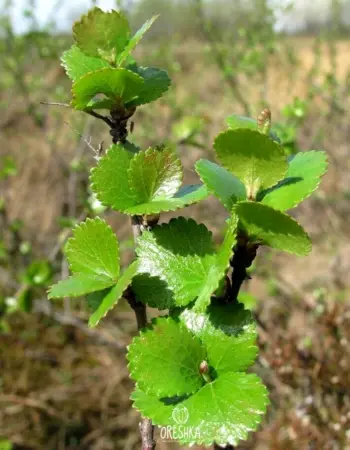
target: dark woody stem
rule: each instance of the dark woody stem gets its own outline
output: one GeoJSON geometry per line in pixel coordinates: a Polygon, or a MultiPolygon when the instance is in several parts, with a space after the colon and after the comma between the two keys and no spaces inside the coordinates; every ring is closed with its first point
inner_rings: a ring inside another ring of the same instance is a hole
{"type": "MultiPolygon", "coordinates": [[[[228,302],[236,302],[240,290],[244,281],[249,278],[247,272],[247,268],[250,267],[256,256],[256,254],[259,244],[250,244],[245,236],[238,233],[237,245],[230,263],[233,270],[232,273],[231,280],[227,282],[225,300],[228,302]]],[[[225,446],[221,446],[214,444],[214,450],[236,450],[232,445],[225,446]]]]}
{"type": "Polygon", "coordinates": [[[230,262],[232,268],[231,285],[227,290],[226,295],[226,299],[230,302],[236,301],[240,290],[244,281],[249,278],[247,272],[247,268],[249,268],[253,262],[256,256],[259,244],[255,244],[249,243],[248,239],[243,235],[238,234],[237,243],[233,256],[230,262]]]}
{"type": "MultiPolygon", "coordinates": [[[[139,425],[141,437],[142,445],[142,450],[154,450],[156,446],[156,442],[154,439],[154,427],[151,420],[147,418],[142,418],[139,425]]],[[[138,300],[130,288],[127,293],[127,299],[130,306],[134,311],[136,318],[138,330],[140,330],[147,325],[147,318],[146,305],[138,300]]],[[[142,226],[142,218],[138,216],[133,216],[131,220],[133,233],[135,244],[136,244],[137,239],[142,233],[141,224],[142,226]]]]}

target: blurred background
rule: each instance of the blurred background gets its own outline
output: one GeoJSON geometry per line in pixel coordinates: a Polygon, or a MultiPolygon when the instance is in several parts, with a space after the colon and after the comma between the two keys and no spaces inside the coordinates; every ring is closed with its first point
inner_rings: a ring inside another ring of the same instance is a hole
{"type": "MultiPolygon", "coordinates": [[[[317,193],[292,213],[311,235],[314,245],[311,255],[303,259],[269,250],[260,251],[241,299],[260,317],[259,334],[260,355],[255,368],[270,390],[271,406],[262,426],[240,449],[279,450],[350,450],[350,176],[349,142],[350,138],[350,0],[289,1],[269,0],[113,0],[97,3],[102,8],[123,9],[129,17],[134,30],[154,14],[162,14],[140,45],[137,56],[143,64],[167,69],[174,84],[162,99],[137,111],[132,139],[142,148],[163,142],[177,148],[184,164],[187,182],[199,181],[192,167],[198,158],[214,159],[212,143],[217,133],[226,128],[225,117],[233,113],[256,117],[266,105],[272,110],[273,125],[288,153],[323,148],[328,154],[330,169],[317,193]]],[[[125,347],[136,332],[134,316],[123,301],[95,330],[87,327],[88,312],[82,299],[51,303],[46,300],[46,287],[69,272],[61,250],[75,223],[97,214],[106,218],[122,242],[123,264],[130,262],[133,245],[129,221],[120,214],[103,209],[89,192],[88,174],[95,161],[90,146],[110,145],[107,126],[95,119],[61,106],[48,106],[40,102],[68,103],[71,85],[60,64],[60,54],[71,45],[70,29],[74,20],[96,3],[86,1],[12,0],[0,2],[0,416],[0,450],[53,449],[131,450],[139,448],[138,413],[132,409],[129,397],[132,388],[125,362],[125,347]]],[[[176,214],[191,216],[207,225],[219,243],[226,214],[217,200],[213,198],[176,214]]],[[[159,442],[157,450],[178,449],[174,443],[159,442]]],[[[161,221],[168,221],[171,215],[165,213],[161,221]]]]}

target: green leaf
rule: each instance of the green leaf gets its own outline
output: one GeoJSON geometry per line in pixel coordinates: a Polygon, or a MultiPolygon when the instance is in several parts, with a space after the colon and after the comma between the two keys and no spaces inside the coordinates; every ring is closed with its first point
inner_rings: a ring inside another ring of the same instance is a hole
{"type": "MultiPolygon", "coordinates": [[[[148,203],[146,203],[129,208],[124,211],[126,214],[135,215],[154,214],[162,212],[173,211],[177,210],[198,202],[204,199],[208,196],[208,192],[204,186],[200,186],[200,187],[180,197],[166,198],[159,198],[148,203]]],[[[180,189],[176,196],[181,191],[180,189]]]]}
{"type": "Polygon", "coordinates": [[[200,371],[200,364],[205,358],[205,351],[199,339],[192,334],[183,324],[170,318],[158,318],[152,322],[152,327],[141,332],[139,336],[134,338],[128,350],[129,369],[131,376],[142,390],[153,395],[170,397],[195,392],[205,383],[200,371]]]}
{"type": "Polygon", "coordinates": [[[114,285],[119,275],[119,247],[118,242],[112,230],[106,223],[98,217],[92,219],[88,219],[77,226],[73,231],[73,236],[69,239],[65,248],[65,253],[69,262],[70,268],[74,275],[66,280],[61,281],[50,288],[49,294],[49,298],[76,297],[81,296],[96,291],[100,291],[114,285]]]}
{"type": "MultiPolygon", "coordinates": [[[[226,122],[228,126],[232,129],[238,129],[242,128],[254,130],[259,130],[257,122],[258,121],[248,117],[232,114],[226,118],[226,122]]],[[[275,131],[271,130],[270,129],[269,136],[270,138],[275,141],[279,143],[280,143],[280,140],[275,131]]]]}
{"type": "Polygon", "coordinates": [[[217,157],[221,164],[231,172],[245,184],[248,198],[255,198],[259,190],[267,188],[275,184],[284,177],[288,167],[285,157],[283,148],[278,144],[259,132],[247,129],[239,129],[235,130],[229,130],[218,135],[214,143],[217,157]]]}
{"type": "MultiPolygon", "coordinates": [[[[182,406],[181,397],[179,400],[176,396],[174,400],[167,397],[161,399],[156,396],[147,394],[140,389],[136,386],[135,391],[131,395],[130,399],[134,401],[133,406],[141,413],[143,417],[151,418],[153,425],[164,426],[170,425],[174,421],[172,417],[174,409],[177,407],[177,411],[183,408],[182,406]]],[[[188,412],[184,409],[185,413],[188,412]]]]}
{"type": "Polygon", "coordinates": [[[149,103],[158,99],[167,91],[171,83],[171,81],[166,71],[153,67],[146,68],[133,65],[128,68],[140,76],[144,81],[142,88],[138,95],[138,97],[130,101],[127,105],[129,107],[133,107],[149,103]]]}
{"type": "Polygon", "coordinates": [[[256,310],[258,302],[258,299],[252,293],[245,291],[241,290],[239,293],[237,300],[242,304],[243,304],[246,309],[252,311],[256,310]]]}
{"type": "Polygon", "coordinates": [[[156,308],[162,310],[174,308],[176,306],[174,300],[172,291],[168,289],[167,283],[158,277],[152,277],[147,274],[138,274],[133,278],[132,283],[132,288],[138,300],[145,303],[151,307],[156,308]]]}
{"type": "Polygon", "coordinates": [[[233,373],[228,373],[219,377],[211,383],[207,384],[195,394],[183,401],[179,400],[175,403],[172,399],[161,399],[145,393],[138,389],[132,394],[132,399],[136,408],[140,411],[143,416],[151,419],[155,425],[172,427],[173,431],[179,430],[179,424],[192,431],[186,433],[178,433],[179,441],[183,444],[191,445],[195,444],[209,446],[215,443],[222,446],[231,445],[236,446],[240,440],[246,440],[250,431],[255,431],[260,422],[269,402],[266,388],[255,374],[233,373]],[[178,417],[188,419],[184,422],[179,422],[178,417]],[[176,414],[179,410],[183,414],[176,414]]]}
{"type": "Polygon", "coordinates": [[[140,261],[139,273],[146,273],[153,277],[157,277],[166,282],[168,287],[173,293],[175,304],[183,307],[196,298],[206,280],[211,267],[215,260],[216,256],[211,234],[203,224],[197,224],[194,220],[181,217],[160,226],[155,227],[151,232],[144,232],[139,239],[136,251],[140,261]]]}
{"type": "Polygon", "coordinates": [[[99,305],[94,312],[90,317],[89,322],[89,327],[95,327],[103,317],[105,317],[110,310],[115,306],[120,299],[127,288],[130,284],[133,278],[137,271],[137,260],[126,269],[119,279],[117,283],[106,295],[102,300],[99,305]]]}
{"type": "Polygon", "coordinates": [[[185,186],[178,191],[182,177],[182,169],[179,159],[169,150],[156,150],[150,149],[145,152],[140,152],[135,155],[125,150],[122,145],[113,145],[108,151],[106,155],[100,159],[97,167],[92,170],[90,177],[93,191],[100,202],[105,206],[109,206],[116,210],[132,215],[154,214],[164,211],[172,211],[200,201],[208,196],[206,188],[202,186],[185,186]],[[175,191],[175,196],[171,197],[175,191]]]}
{"type": "Polygon", "coordinates": [[[69,262],[70,268],[73,273],[78,273],[93,276],[100,276],[115,280],[119,277],[119,246],[115,235],[111,227],[106,224],[106,222],[97,217],[93,219],[88,219],[77,226],[73,231],[73,237],[69,239],[65,249],[65,253],[69,262]]]}
{"type": "Polygon", "coordinates": [[[208,197],[209,193],[205,185],[185,185],[180,188],[178,192],[174,195],[174,199],[178,199],[186,206],[191,204],[196,203],[208,197]]]}
{"type": "Polygon", "coordinates": [[[158,198],[171,197],[177,192],[180,187],[182,182],[183,174],[181,163],[179,159],[171,149],[155,149],[149,148],[148,150],[139,152],[131,162],[128,174],[130,190],[134,193],[134,197],[138,204],[147,203],[158,198]]]}
{"type": "Polygon", "coordinates": [[[307,255],[311,250],[311,242],[309,237],[300,225],[293,219],[289,216],[281,212],[261,203],[249,202],[241,202],[236,205],[235,209],[240,221],[239,226],[243,228],[248,234],[250,241],[259,243],[300,256],[307,255]]]}
{"type": "Polygon", "coordinates": [[[70,49],[64,52],[61,58],[62,64],[68,76],[74,81],[75,81],[90,72],[96,71],[103,68],[110,67],[110,65],[105,61],[99,58],[92,57],[85,54],[80,50],[78,46],[73,45],[70,49]]]}
{"type": "Polygon", "coordinates": [[[224,168],[214,163],[207,160],[201,159],[195,165],[196,170],[204,184],[207,186],[208,191],[218,197],[219,199],[229,211],[231,211],[235,203],[239,201],[247,199],[245,185],[244,184],[224,168]]]}
{"type": "Polygon", "coordinates": [[[257,121],[251,118],[234,114],[232,114],[226,118],[226,122],[228,126],[232,129],[247,128],[245,129],[257,130],[258,128],[257,121]]]}
{"type": "Polygon", "coordinates": [[[309,196],[316,190],[320,183],[322,175],[326,174],[327,168],[327,158],[325,152],[319,151],[310,151],[303,153],[298,153],[289,163],[287,174],[285,179],[281,181],[275,186],[262,193],[262,203],[283,211],[293,208],[309,196]]]}
{"type": "Polygon", "coordinates": [[[112,64],[116,62],[118,56],[125,48],[129,40],[130,32],[128,21],[124,14],[117,11],[105,12],[99,8],[95,7],[86,14],[82,16],[80,20],[76,22],[73,27],[73,36],[79,48],[86,54],[90,56],[103,58],[112,64]]]}
{"type": "Polygon", "coordinates": [[[72,90],[73,98],[71,103],[77,110],[83,110],[94,105],[89,103],[98,95],[103,95],[113,102],[114,106],[125,105],[132,100],[138,97],[142,90],[144,85],[143,79],[132,71],[122,68],[115,69],[113,68],[104,68],[102,69],[88,73],[77,80],[73,85],[72,90]]]}
{"type": "Polygon", "coordinates": [[[60,281],[56,284],[50,287],[48,294],[49,299],[69,297],[78,297],[95,291],[99,291],[112,286],[115,282],[109,278],[105,276],[94,276],[91,274],[86,274],[75,274],[69,278],[65,280],[60,281]]]}
{"type": "Polygon", "coordinates": [[[135,34],[130,40],[127,45],[117,59],[117,64],[120,65],[125,61],[137,45],[144,35],[151,27],[155,21],[159,16],[157,15],[158,16],[154,16],[143,24],[143,25],[135,34]]]}
{"type": "Polygon", "coordinates": [[[130,189],[128,179],[128,171],[133,154],[124,149],[122,145],[118,144],[110,147],[105,156],[100,159],[97,166],[91,172],[90,180],[91,182],[91,187],[97,198],[104,206],[108,206],[118,211],[122,212],[135,204],[134,197],[130,189]]]}
{"type": "Polygon", "coordinates": [[[237,217],[233,214],[222,245],[216,254],[211,234],[203,224],[197,224],[194,220],[182,218],[172,219],[169,223],[156,227],[150,232],[144,232],[138,241],[137,253],[140,261],[139,274],[148,274],[149,278],[144,277],[140,282],[136,282],[140,299],[151,306],[158,307],[162,309],[186,305],[198,297],[194,308],[199,311],[204,311],[209,304],[212,296],[219,286],[221,280],[227,270],[236,240],[237,217]],[[159,287],[166,296],[166,303],[156,298],[153,293],[158,291],[159,287]],[[160,281],[164,281],[163,287],[160,281]]]}
{"type": "Polygon", "coordinates": [[[195,311],[204,312],[210,303],[212,294],[219,288],[220,282],[227,271],[231,257],[233,253],[233,248],[236,243],[237,230],[238,218],[234,212],[233,212],[228,225],[224,240],[216,255],[205,280],[199,292],[194,308],[195,311]]]}
{"type": "Polygon", "coordinates": [[[199,314],[192,310],[187,309],[179,316],[189,329],[199,337],[205,346],[209,365],[215,369],[216,376],[230,372],[245,371],[254,363],[258,350],[256,343],[257,334],[256,330],[256,326],[250,311],[245,310],[243,305],[235,303],[223,304],[216,300],[208,308],[206,314],[199,314]]]}
{"type": "Polygon", "coordinates": [[[93,312],[97,310],[103,300],[109,293],[113,287],[114,286],[107,288],[100,291],[96,291],[88,294],[86,295],[86,299],[89,309],[93,312]]]}
{"type": "Polygon", "coordinates": [[[208,445],[215,443],[222,446],[229,444],[235,446],[241,440],[246,440],[250,431],[255,431],[265,413],[268,402],[268,396],[266,388],[255,374],[233,373],[226,373],[205,386],[195,395],[182,403],[188,409],[189,419],[186,425],[196,429],[199,437],[194,440],[191,436],[182,438],[181,443],[194,443],[208,445]]]}
{"type": "Polygon", "coordinates": [[[137,205],[130,207],[124,211],[126,214],[133,215],[145,215],[156,214],[161,212],[174,211],[185,206],[182,201],[177,200],[172,198],[168,199],[166,198],[162,199],[160,198],[147,203],[142,203],[141,205],[137,205]]]}

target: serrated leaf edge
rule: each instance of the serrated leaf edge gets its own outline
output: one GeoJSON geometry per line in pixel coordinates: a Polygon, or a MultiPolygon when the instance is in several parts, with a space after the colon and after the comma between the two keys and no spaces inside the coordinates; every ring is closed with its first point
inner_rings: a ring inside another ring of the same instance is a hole
{"type": "MultiPolygon", "coordinates": [[[[154,101],[158,100],[163,97],[166,92],[168,91],[172,84],[172,81],[167,71],[163,69],[159,69],[158,67],[152,66],[146,66],[148,67],[143,66],[139,66],[140,69],[145,69],[143,70],[152,69],[156,69],[166,74],[167,75],[168,83],[165,90],[156,99],[149,101],[140,103],[136,105],[136,107],[145,105],[153,102],[154,101]]],[[[126,106],[129,106],[131,102],[131,107],[134,100],[131,100],[130,102],[127,102],[126,106]]],[[[139,76],[145,81],[144,86],[146,86],[147,85],[145,79],[145,78],[140,75],[139,76]]],[[[135,72],[135,74],[137,74],[138,75],[139,74],[135,72]]]]}
{"type": "MultiPolygon", "coordinates": [[[[98,166],[93,167],[90,169],[89,180],[91,189],[95,195],[97,199],[104,207],[112,209],[123,213],[127,213],[125,209],[117,209],[106,203],[100,198],[98,191],[98,189],[96,189],[96,184],[94,181],[94,177],[95,171],[96,173],[99,168],[99,164],[96,165],[98,166]]],[[[107,151],[105,154],[99,161],[111,159],[111,152],[116,148],[112,145],[107,151]]],[[[132,161],[133,157],[131,157],[129,162],[129,166],[130,168],[131,159],[132,161]]],[[[124,148],[123,150],[128,153],[128,150],[124,148]]],[[[134,200],[134,199],[135,198],[131,197],[130,198],[134,200]]],[[[132,206],[137,206],[136,204],[132,206]]]]}
{"type": "Polygon", "coordinates": [[[137,213],[137,215],[148,214],[155,214],[163,212],[175,211],[181,209],[185,208],[191,205],[198,203],[205,199],[193,199],[190,201],[183,202],[182,197],[178,197],[172,196],[174,197],[164,198],[156,198],[153,202],[138,204],[124,210],[123,212],[128,215],[135,215],[135,212],[131,211],[131,208],[137,207],[141,207],[143,205],[150,205],[154,204],[158,201],[169,201],[169,206],[160,210],[156,208],[150,211],[151,210],[149,210],[144,213],[137,213]],[[181,204],[173,204],[173,206],[171,206],[171,200],[178,200],[183,203],[181,204]]]}
{"type": "MultiPolygon", "coordinates": [[[[93,17],[96,12],[101,13],[105,15],[114,15],[116,14],[124,19],[128,24],[129,25],[127,18],[123,12],[114,10],[108,11],[104,11],[100,8],[97,6],[92,7],[87,13],[82,15],[80,18],[75,21],[74,22],[72,28],[72,34],[74,41],[79,48],[80,48],[78,44],[76,26],[79,25],[86,26],[86,24],[89,24],[89,20],[93,17]]],[[[129,27],[129,37],[130,35],[130,25],[129,27]]],[[[82,49],[80,49],[82,52],[86,54],[82,49]]],[[[87,56],[91,56],[89,55],[87,54],[87,56]]]]}
{"type": "MultiPolygon", "coordinates": [[[[178,216],[180,217],[171,218],[169,222],[156,225],[157,226],[153,228],[153,230],[157,230],[163,228],[167,228],[171,224],[175,222],[184,222],[191,223],[200,227],[206,231],[210,237],[213,243],[213,232],[207,228],[205,224],[196,222],[195,220],[190,217],[178,216]]],[[[148,233],[152,235],[154,231],[148,231],[144,233],[144,234],[148,233]]],[[[136,253],[137,255],[137,251],[138,247],[136,247],[136,253]]]]}
{"type": "MultiPolygon", "coordinates": [[[[72,50],[75,45],[86,57],[94,59],[101,59],[101,61],[104,61],[108,65],[107,61],[103,60],[102,59],[95,56],[86,55],[78,46],[75,42],[71,47],[63,52],[60,58],[60,66],[63,67],[67,75],[71,80],[73,84],[81,78],[82,78],[82,76],[76,79],[73,78],[72,73],[64,58],[65,58],[66,53],[67,53],[72,50]]],[[[109,65],[111,67],[104,67],[107,68],[113,68],[113,66],[109,65]]],[[[90,72],[87,73],[96,72],[94,71],[90,71],[90,72]]],[[[83,76],[87,74],[86,72],[83,76]]],[[[97,69],[100,70],[102,69],[97,69]]]]}
{"type": "MultiPolygon", "coordinates": [[[[80,231],[88,230],[89,224],[97,224],[105,226],[105,230],[109,233],[110,237],[113,237],[116,242],[119,254],[119,243],[114,232],[109,224],[98,216],[97,216],[93,218],[88,218],[84,221],[80,223],[76,224],[72,230],[72,236],[67,241],[64,252],[68,261],[71,272],[75,274],[83,273],[85,272],[77,272],[72,269],[72,266],[69,261],[69,256],[73,251],[70,246],[75,244],[76,240],[75,232],[80,231]]],[[[102,274],[109,278],[113,281],[117,280],[120,277],[112,278],[106,274],[102,274]]],[[[120,271],[120,266],[119,269],[120,271]]]]}
{"type": "MultiPolygon", "coordinates": [[[[109,312],[116,306],[119,301],[123,296],[125,291],[130,285],[132,281],[133,276],[130,280],[128,285],[118,298],[116,298],[112,306],[108,309],[105,312],[94,325],[91,325],[90,320],[91,322],[91,318],[94,314],[94,313],[90,315],[89,323],[89,327],[93,328],[97,326],[102,319],[106,317],[109,312]]],[[[111,288],[117,287],[119,282],[121,279],[125,274],[125,272],[133,266],[137,265],[138,261],[136,260],[129,265],[118,278],[115,285],[111,288]]],[[[134,273],[137,274],[137,273],[138,272],[134,273]]]]}
{"type": "MultiPolygon", "coordinates": [[[[173,318],[169,316],[161,316],[152,319],[140,332],[139,335],[135,336],[132,341],[127,347],[127,353],[126,357],[128,361],[127,367],[129,371],[130,377],[134,380],[137,386],[138,381],[133,376],[133,371],[132,360],[128,357],[131,356],[133,352],[133,346],[137,345],[148,332],[152,332],[154,327],[160,322],[170,322],[177,323],[179,327],[183,327],[191,336],[191,340],[199,340],[203,348],[205,349],[203,344],[198,337],[193,334],[182,322],[178,322],[173,318]]],[[[177,396],[190,395],[195,393],[192,390],[187,392],[178,392],[170,395],[170,397],[177,396]]],[[[155,390],[151,392],[144,391],[147,395],[151,395],[157,397],[164,396],[155,390]]]]}
{"type": "MultiPolygon", "coordinates": [[[[222,279],[225,275],[230,266],[230,261],[234,252],[234,247],[236,243],[237,245],[237,235],[236,237],[233,245],[231,248],[231,252],[225,268],[222,274],[222,277],[217,280],[215,289],[213,291],[211,295],[213,296],[219,287],[222,279]]],[[[205,312],[210,304],[210,298],[208,303],[205,308],[201,307],[198,306],[198,296],[192,310],[198,313],[205,313],[205,312]]],[[[218,258],[219,257],[219,253],[224,243],[225,239],[225,236],[224,239],[217,251],[216,257],[218,258]]],[[[212,266],[208,274],[208,278],[209,278],[210,272],[218,270],[218,266],[212,266]]],[[[237,232],[238,223],[239,221],[238,216],[239,215],[235,214],[236,218],[236,226],[235,231],[237,232]]]]}
{"type": "Polygon", "coordinates": [[[145,22],[142,25],[136,32],[132,37],[130,37],[126,45],[120,55],[117,59],[117,65],[120,66],[124,63],[128,56],[132,54],[133,50],[136,48],[139,43],[143,38],[143,37],[152,26],[155,21],[159,18],[160,14],[158,14],[153,16],[145,22]],[[143,28],[145,27],[146,28],[139,38],[136,43],[130,50],[126,56],[124,55],[123,54],[130,43],[135,37],[138,32],[143,28]],[[125,56],[122,59],[121,56],[125,56]]]}
{"type": "MultiPolygon", "coordinates": [[[[219,445],[224,446],[228,444],[235,446],[242,440],[246,440],[250,432],[255,432],[261,424],[261,420],[257,418],[253,426],[247,427],[244,433],[244,438],[237,440],[230,440],[223,442],[217,442],[214,440],[195,440],[191,441],[178,439],[179,442],[190,446],[195,445],[205,445],[207,446],[212,445],[215,443],[219,445]]],[[[153,424],[157,426],[167,426],[168,424],[162,421],[156,420],[154,418],[144,415],[144,411],[138,408],[136,404],[136,400],[134,400],[133,395],[136,390],[143,392],[147,395],[151,395],[153,397],[157,397],[156,395],[148,394],[139,387],[137,383],[136,383],[134,391],[130,394],[130,399],[133,403],[133,407],[143,416],[151,419],[153,424]]],[[[254,376],[256,379],[256,383],[263,387],[264,391],[264,402],[263,407],[265,411],[259,412],[259,416],[261,417],[266,414],[267,406],[270,404],[269,393],[266,387],[259,376],[253,373],[241,372],[247,375],[254,376]]],[[[190,396],[196,395],[200,390],[204,388],[207,384],[206,384],[196,392],[190,396]]],[[[235,374],[239,372],[229,372],[224,375],[231,373],[235,374]]],[[[180,405],[184,402],[180,402],[179,405],[180,405]]]]}
{"type": "MultiPolygon", "coordinates": [[[[52,289],[56,286],[62,282],[64,282],[73,278],[78,275],[80,275],[79,273],[75,273],[66,278],[58,281],[50,286],[47,291],[47,295],[48,299],[58,299],[70,297],[75,297],[73,298],[82,297],[88,294],[89,293],[98,292],[95,289],[88,292],[84,294],[74,295],[76,294],[72,291],[63,296],[53,296],[52,293],[52,289]]],[[[107,280],[106,278],[106,283],[107,281],[109,282],[110,280],[110,284],[105,286],[105,289],[112,286],[114,283],[113,279],[107,280]]],[[[98,276],[93,277],[97,279],[98,279],[98,276]]]]}
{"type": "MultiPolygon", "coordinates": [[[[279,149],[281,157],[285,157],[285,152],[281,144],[273,140],[268,136],[260,132],[260,131],[247,128],[240,128],[234,129],[230,128],[221,132],[215,137],[213,145],[215,152],[216,158],[225,169],[231,173],[238,179],[242,182],[247,189],[246,183],[239,177],[234,173],[221,161],[219,156],[217,152],[217,148],[216,147],[218,139],[223,135],[230,133],[230,134],[237,133],[241,132],[243,130],[247,133],[258,135],[264,138],[268,139],[269,143],[271,142],[279,149]]],[[[282,179],[284,179],[288,169],[288,164],[286,164],[286,169],[284,175],[282,179]]]]}
{"type": "MultiPolygon", "coordinates": [[[[121,71],[125,71],[130,73],[137,78],[142,81],[143,87],[145,84],[144,78],[137,74],[137,73],[130,70],[126,68],[121,67],[117,67],[109,66],[111,67],[106,67],[96,70],[85,73],[84,75],[73,82],[71,90],[72,99],[71,100],[70,105],[75,108],[76,106],[76,96],[74,92],[77,83],[90,76],[93,74],[109,71],[111,70],[120,72],[121,71]]],[[[132,102],[130,101],[125,103],[125,107],[128,103],[132,102]]],[[[139,95],[138,93],[135,98],[138,98],[137,95],[139,95]]],[[[84,109],[87,107],[83,108],[84,109]]]]}
{"type": "MultiPolygon", "coordinates": [[[[159,151],[151,147],[143,151],[140,151],[131,159],[129,167],[127,171],[128,173],[128,182],[130,190],[134,195],[138,195],[132,182],[131,181],[131,176],[133,167],[137,164],[138,160],[148,156],[154,153],[158,153],[159,151]]],[[[180,180],[182,185],[184,176],[182,164],[180,159],[176,153],[172,149],[168,148],[164,148],[160,153],[165,152],[171,153],[174,157],[174,163],[178,168],[181,174],[180,180]]],[[[159,200],[166,200],[174,198],[174,196],[171,197],[151,198],[147,204],[152,203],[152,200],[156,201],[159,200]]],[[[140,206],[145,203],[141,203],[134,206],[140,206]]]]}
{"type": "MultiPolygon", "coordinates": [[[[297,220],[284,212],[276,209],[268,205],[264,204],[260,202],[253,202],[254,203],[261,203],[264,207],[268,208],[285,216],[292,221],[297,224],[300,229],[304,234],[305,237],[309,244],[307,253],[296,253],[292,251],[289,250],[279,249],[276,248],[276,250],[283,251],[287,253],[292,254],[298,256],[306,256],[311,252],[312,248],[312,242],[310,237],[303,227],[300,224],[297,220]]],[[[239,204],[246,203],[252,203],[252,202],[246,201],[244,202],[239,202],[235,205],[234,210],[239,204]]],[[[263,241],[261,245],[265,245],[271,248],[275,248],[276,247],[272,247],[268,244],[265,244],[263,241]]],[[[295,236],[289,233],[286,233],[287,236],[295,236]]],[[[236,212],[237,216],[240,217],[237,211],[236,212]]]]}
{"type": "MultiPolygon", "coordinates": [[[[206,178],[201,175],[197,168],[197,164],[202,161],[210,161],[203,158],[200,158],[195,164],[195,168],[196,172],[204,185],[205,185],[207,190],[210,195],[212,195],[217,198],[224,207],[229,211],[233,210],[232,209],[229,204],[225,204],[225,203],[221,197],[215,193],[214,189],[210,189],[206,181],[206,178]]],[[[224,167],[222,166],[218,166],[221,167],[233,176],[242,183],[246,190],[246,188],[243,182],[237,177],[224,167]]]]}
{"type": "MultiPolygon", "coordinates": [[[[318,180],[317,184],[313,190],[307,192],[304,197],[297,201],[291,206],[287,209],[289,210],[294,208],[308,198],[317,190],[320,185],[322,181],[323,176],[325,175],[328,169],[328,163],[329,159],[327,154],[325,151],[315,150],[310,150],[306,152],[300,152],[301,154],[316,153],[323,154],[324,158],[325,156],[323,163],[324,163],[323,168],[324,170],[315,178],[311,178],[318,180]]],[[[267,205],[263,202],[264,196],[260,202],[266,206],[270,206],[271,205],[267,205]]],[[[277,184],[273,186],[267,190],[273,189],[277,184]]],[[[282,181],[289,178],[285,177],[282,181]]],[[[299,154],[297,152],[297,154],[295,156],[299,154]]],[[[282,212],[284,211],[278,210],[282,212]]],[[[278,190],[278,188],[275,189],[278,190]]]]}

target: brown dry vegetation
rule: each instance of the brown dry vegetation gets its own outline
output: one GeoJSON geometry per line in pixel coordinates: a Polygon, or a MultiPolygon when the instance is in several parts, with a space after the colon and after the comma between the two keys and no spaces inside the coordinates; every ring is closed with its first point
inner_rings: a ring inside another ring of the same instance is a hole
{"type": "MultiPolygon", "coordinates": [[[[255,368],[267,384],[272,395],[268,416],[258,432],[242,448],[272,450],[350,450],[350,237],[349,232],[350,202],[349,159],[350,115],[348,98],[341,98],[346,114],[329,107],[328,99],[316,96],[307,120],[299,134],[300,149],[316,146],[329,152],[330,169],[318,193],[293,213],[310,233],[314,246],[312,254],[302,259],[269,251],[260,252],[253,278],[246,288],[258,298],[259,305],[261,354],[255,368]]],[[[85,320],[87,315],[79,306],[70,323],[62,324],[66,319],[65,313],[58,311],[54,317],[42,312],[30,315],[18,314],[11,317],[12,334],[0,337],[0,435],[11,439],[17,449],[80,449],[105,450],[138,448],[137,413],[131,409],[129,397],[132,387],[125,364],[125,347],[135,330],[133,315],[121,304],[95,333],[90,332],[74,319],[85,320]]],[[[43,105],[47,120],[43,128],[36,127],[30,117],[23,113],[20,99],[9,107],[1,121],[0,156],[15,155],[20,173],[5,185],[10,217],[24,219],[25,237],[35,242],[35,255],[48,256],[56,241],[59,230],[57,219],[69,204],[69,188],[63,167],[83,148],[89,166],[93,163],[91,151],[79,142],[75,134],[63,121],[71,123],[87,136],[92,135],[95,147],[102,140],[109,142],[107,130],[76,113],[60,109],[58,118],[43,105]]],[[[175,51],[182,70],[172,73],[173,83],[171,93],[155,104],[141,109],[135,118],[135,141],[145,146],[166,138],[179,111],[187,115],[200,114],[206,121],[208,151],[179,147],[188,182],[196,180],[192,166],[199,157],[214,157],[210,149],[213,138],[224,126],[224,117],[240,111],[214,65],[207,65],[202,46],[197,43],[188,43],[175,51]]],[[[308,90],[307,76],[314,59],[311,40],[299,37],[291,42],[301,63],[294,73],[277,59],[269,67],[265,96],[275,115],[297,95],[304,98],[308,90]]],[[[218,239],[226,213],[215,199],[211,199],[180,213],[193,216],[207,225],[218,239]]],[[[338,42],[338,78],[344,82],[348,72],[349,41],[338,42]]],[[[127,220],[117,213],[108,213],[107,218],[121,240],[131,237],[127,220]]],[[[63,83],[63,70],[44,68],[48,72],[38,74],[50,84],[63,83]]],[[[261,99],[258,81],[247,93],[257,113],[261,99]]],[[[330,60],[323,49],[322,73],[330,68],[330,60]]],[[[159,450],[175,448],[175,444],[160,443],[159,450]]],[[[38,93],[37,100],[49,100],[38,93]]],[[[161,219],[167,221],[170,214],[161,219]]]]}

